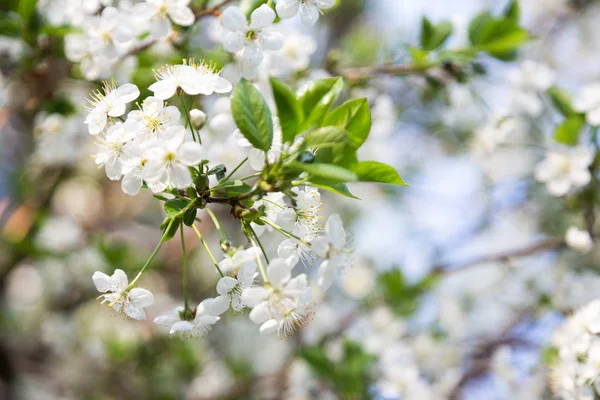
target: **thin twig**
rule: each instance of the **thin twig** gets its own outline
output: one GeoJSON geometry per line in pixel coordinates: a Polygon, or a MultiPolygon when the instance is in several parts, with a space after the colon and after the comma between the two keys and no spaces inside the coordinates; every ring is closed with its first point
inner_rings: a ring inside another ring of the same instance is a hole
{"type": "Polygon", "coordinates": [[[413,75],[422,75],[429,72],[433,69],[440,68],[436,65],[431,65],[419,66],[407,64],[403,65],[395,65],[387,64],[389,65],[348,68],[340,69],[339,73],[350,80],[359,80],[372,77],[376,75],[394,75],[398,76],[413,75]]]}
{"type": "Polygon", "coordinates": [[[523,247],[511,250],[479,256],[463,262],[443,264],[435,266],[431,271],[438,274],[449,273],[482,264],[492,262],[501,262],[508,261],[514,258],[520,258],[536,254],[540,252],[554,250],[561,248],[566,244],[564,238],[559,237],[542,240],[536,243],[523,247]]]}

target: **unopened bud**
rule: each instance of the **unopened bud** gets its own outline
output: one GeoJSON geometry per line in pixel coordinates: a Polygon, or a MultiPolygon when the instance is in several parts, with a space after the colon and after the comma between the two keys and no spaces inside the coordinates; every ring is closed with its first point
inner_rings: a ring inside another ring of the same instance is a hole
{"type": "Polygon", "coordinates": [[[192,124],[198,129],[205,123],[207,118],[206,114],[202,111],[198,109],[191,109],[189,113],[189,117],[192,124]]]}

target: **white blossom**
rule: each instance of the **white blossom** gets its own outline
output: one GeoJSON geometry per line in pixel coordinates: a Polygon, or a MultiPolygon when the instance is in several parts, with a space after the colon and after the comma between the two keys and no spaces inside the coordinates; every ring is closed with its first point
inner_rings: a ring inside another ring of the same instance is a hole
{"type": "Polygon", "coordinates": [[[169,334],[183,338],[199,337],[211,331],[214,324],[221,319],[220,317],[213,315],[209,312],[213,299],[209,298],[202,301],[193,312],[193,318],[189,320],[182,319],[184,307],[178,307],[174,309],[170,315],[160,316],[154,319],[154,323],[160,325],[170,328],[169,334]]]}
{"type": "Polygon", "coordinates": [[[269,30],[268,27],[273,24],[276,17],[275,12],[267,5],[263,4],[251,13],[250,19],[250,23],[247,22],[246,17],[238,7],[233,6],[226,9],[222,15],[222,21],[225,31],[223,38],[223,45],[226,50],[234,53],[240,51],[243,59],[247,62],[253,65],[259,65],[263,60],[263,50],[279,50],[283,45],[284,38],[280,33],[269,30]]]}
{"type": "Polygon", "coordinates": [[[567,231],[565,236],[565,240],[568,246],[574,249],[583,253],[587,253],[592,249],[594,244],[589,232],[583,230],[579,230],[577,227],[571,226],[567,231]]]}
{"type": "Polygon", "coordinates": [[[89,105],[86,107],[88,114],[84,122],[87,124],[90,134],[95,135],[99,134],[105,129],[109,117],[120,117],[126,112],[126,104],[136,99],[140,93],[138,87],[132,84],[125,84],[117,88],[113,82],[105,82],[102,90],[97,90],[93,92],[89,100],[89,105]]]}
{"type": "Polygon", "coordinates": [[[256,267],[256,263],[245,262],[239,269],[234,277],[230,276],[224,276],[218,281],[216,290],[219,296],[215,298],[211,305],[210,312],[215,315],[220,315],[229,309],[229,305],[235,312],[239,312],[244,309],[245,305],[242,299],[242,294],[244,290],[252,286],[255,278],[257,276],[256,267]]]}
{"type": "Polygon", "coordinates": [[[282,18],[290,18],[294,16],[299,12],[303,24],[308,27],[312,27],[317,22],[322,11],[320,10],[332,8],[335,3],[335,0],[279,0],[276,5],[277,14],[282,18]]]}
{"type": "Polygon", "coordinates": [[[593,126],[600,126],[600,83],[592,83],[583,88],[577,97],[574,97],[573,106],[576,111],[586,114],[586,119],[589,124],[593,126]]]}
{"type": "Polygon", "coordinates": [[[103,298],[102,303],[108,303],[109,308],[118,313],[123,313],[132,319],[141,320],[146,320],[146,315],[144,309],[152,305],[154,300],[152,293],[145,289],[136,287],[128,289],[128,280],[124,271],[120,269],[116,269],[111,277],[100,271],[95,272],[92,278],[98,291],[105,293],[98,298],[103,298]]]}
{"type": "Polygon", "coordinates": [[[545,183],[550,194],[554,196],[563,196],[576,189],[586,186],[591,181],[591,175],[588,169],[593,160],[593,154],[588,149],[581,147],[577,147],[560,152],[552,151],[547,153],[546,158],[536,165],[535,176],[538,181],[545,183]]]}
{"type": "Polygon", "coordinates": [[[171,31],[171,20],[176,24],[182,26],[191,26],[195,21],[195,16],[189,6],[191,0],[145,0],[145,3],[139,3],[133,8],[133,12],[138,13],[145,19],[149,21],[150,30],[152,37],[157,39],[167,37],[171,31]]]}
{"type": "Polygon", "coordinates": [[[319,269],[319,285],[326,290],[331,286],[339,268],[345,266],[351,253],[349,246],[349,238],[343,226],[342,220],[338,214],[332,214],[328,219],[325,225],[324,234],[315,238],[311,243],[311,250],[319,257],[324,258],[319,269]]]}

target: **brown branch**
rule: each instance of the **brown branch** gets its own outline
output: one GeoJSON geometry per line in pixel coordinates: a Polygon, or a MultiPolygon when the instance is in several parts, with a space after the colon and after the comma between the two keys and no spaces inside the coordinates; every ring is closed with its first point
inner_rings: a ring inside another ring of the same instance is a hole
{"type": "Polygon", "coordinates": [[[221,2],[211,7],[207,8],[203,10],[200,10],[195,13],[196,21],[196,22],[201,18],[205,16],[212,15],[213,15],[218,12],[220,8],[232,2],[234,0],[222,0],[221,2]]]}
{"type": "Polygon", "coordinates": [[[542,240],[536,243],[523,247],[511,250],[479,256],[463,262],[443,264],[435,266],[432,271],[435,274],[440,274],[452,272],[460,270],[481,264],[491,262],[505,262],[515,258],[520,258],[536,254],[540,252],[554,250],[561,248],[566,244],[564,238],[559,237],[542,240]]]}
{"type": "Polygon", "coordinates": [[[397,76],[416,75],[422,75],[433,69],[438,69],[438,66],[417,66],[408,64],[404,65],[395,65],[387,64],[389,65],[348,68],[341,69],[337,72],[350,80],[359,80],[369,78],[378,75],[393,75],[397,76]]]}

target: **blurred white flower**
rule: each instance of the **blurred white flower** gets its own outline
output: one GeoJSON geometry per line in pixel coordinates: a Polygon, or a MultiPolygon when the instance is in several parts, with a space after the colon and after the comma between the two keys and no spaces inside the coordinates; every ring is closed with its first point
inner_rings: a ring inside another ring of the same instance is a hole
{"type": "Polygon", "coordinates": [[[211,314],[210,310],[213,299],[209,298],[202,301],[196,308],[193,313],[193,319],[189,320],[182,319],[182,314],[184,311],[184,307],[178,307],[174,309],[170,315],[164,316],[160,316],[154,319],[154,323],[160,325],[165,326],[170,328],[169,334],[185,338],[199,337],[211,331],[214,324],[221,318],[211,314]]]}
{"type": "Polygon", "coordinates": [[[574,249],[583,253],[589,252],[593,247],[593,241],[590,235],[586,230],[580,230],[576,227],[572,226],[568,228],[565,236],[565,240],[568,246],[574,249]]]}
{"type": "Polygon", "coordinates": [[[120,269],[116,269],[111,277],[102,272],[98,271],[94,273],[92,278],[96,287],[99,292],[106,293],[98,297],[103,299],[102,303],[108,303],[108,307],[118,313],[123,313],[132,319],[141,320],[146,320],[146,315],[144,309],[152,305],[154,301],[152,293],[145,289],[136,287],[128,289],[129,284],[128,279],[124,271],[120,269]]]}
{"type": "Polygon", "coordinates": [[[329,9],[335,4],[335,0],[279,0],[276,5],[277,12],[280,18],[290,18],[296,15],[300,11],[301,22],[308,27],[313,27],[318,20],[322,9],[329,9]]]}
{"type": "Polygon", "coordinates": [[[343,226],[341,218],[338,214],[332,214],[328,219],[325,225],[324,234],[313,239],[311,243],[311,249],[317,256],[325,259],[321,264],[319,270],[319,285],[325,290],[329,288],[333,282],[339,269],[347,264],[348,260],[351,255],[351,250],[349,246],[349,238],[343,226]]]}
{"type": "Polygon", "coordinates": [[[250,19],[250,23],[247,22],[246,17],[238,7],[233,6],[226,9],[223,13],[221,18],[225,31],[223,38],[223,45],[226,50],[233,53],[240,52],[243,59],[254,66],[262,63],[264,50],[278,50],[282,48],[284,40],[283,35],[277,32],[271,31],[267,28],[272,25],[276,17],[275,13],[268,5],[264,4],[252,12],[250,19]]]}
{"type": "Polygon", "coordinates": [[[566,195],[571,191],[585,186],[591,181],[591,175],[588,169],[593,160],[593,155],[591,151],[582,147],[577,147],[558,152],[554,151],[548,152],[545,159],[536,165],[535,172],[536,179],[540,182],[545,183],[550,194],[557,197],[566,195]]]}
{"type": "Polygon", "coordinates": [[[171,21],[180,26],[191,26],[195,21],[195,15],[189,7],[190,0],[145,0],[145,2],[136,4],[132,11],[148,21],[151,34],[153,38],[158,39],[167,37],[171,31],[171,21]]]}
{"type": "Polygon", "coordinates": [[[578,96],[573,100],[573,106],[578,112],[585,113],[587,122],[593,126],[600,126],[600,83],[592,83],[582,89],[578,96]]]}

